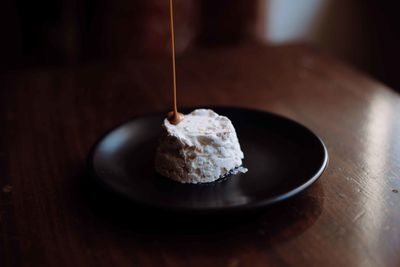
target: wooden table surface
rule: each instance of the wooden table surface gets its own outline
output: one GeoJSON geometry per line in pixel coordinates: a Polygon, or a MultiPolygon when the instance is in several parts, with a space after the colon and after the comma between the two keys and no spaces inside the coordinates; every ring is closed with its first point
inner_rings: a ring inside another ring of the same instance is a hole
{"type": "Polygon", "coordinates": [[[256,45],[223,48],[192,53],[178,60],[179,101],[182,106],[221,105],[248,107],[275,112],[299,121],[313,130],[326,142],[330,156],[329,167],[319,181],[305,192],[290,200],[258,213],[222,218],[199,218],[197,223],[177,216],[178,220],[167,214],[158,214],[133,207],[93,186],[84,171],[84,161],[91,146],[103,132],[135,115],[167,110],[170,102],[170,62],[162,59],[148,62],[142,60],[88,65],[79,67],[15,71],[0,75],[0,266],[255,266],[400,266],[400,96],[388,88],[343,64],[301,45],[271,48],[256,45]]]}

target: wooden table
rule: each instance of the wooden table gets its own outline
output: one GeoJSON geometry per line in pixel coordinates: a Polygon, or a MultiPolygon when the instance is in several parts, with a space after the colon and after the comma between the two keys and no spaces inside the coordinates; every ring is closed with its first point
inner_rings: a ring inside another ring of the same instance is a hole
{"type": "Polygon", "coordinates": [[[260,213],[219,219],[203,218],[190,225],[184,225],[173,219],[135,208],[91,186],[84,171],[84,161],[91,146],[103,132],[135,115],[167,110],[170,102],[170,63],[166,60],[120,62],[116,64],[107,63],[69,68],[15,71],[0,75],[0,266],[254,266],[400,266],[400,96],[385,86],[338,62],[301,45],[271,48],[257,45],[244,46],[196,52],[178,60],[179,101],[182,106],[203,105],[231,105],[273,111],[299,121],[314,130],[326,142],[330,156],[329,167],[320,180],[307,191],[292,199],[260,213]]]}

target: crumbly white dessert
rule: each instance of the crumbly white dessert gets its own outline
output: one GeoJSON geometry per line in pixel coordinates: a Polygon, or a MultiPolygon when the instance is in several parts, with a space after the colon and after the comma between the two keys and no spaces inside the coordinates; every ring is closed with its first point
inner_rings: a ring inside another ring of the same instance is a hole
{"type": "Polygon", "coordinates": [[[162,175],[182,183],[207,183],[215,181],[231,173],[247,172],[246,168],[241,167],[244,156],[242,151],[234,128],[231,122],[227,117],[219,115],[213,111],[208,109],[197,109],[184,117],[182,121],[176,125],[171,124],[166,118],[162,126],[164,131],[157,150],[155,163],[156,171],[162,175]]]}

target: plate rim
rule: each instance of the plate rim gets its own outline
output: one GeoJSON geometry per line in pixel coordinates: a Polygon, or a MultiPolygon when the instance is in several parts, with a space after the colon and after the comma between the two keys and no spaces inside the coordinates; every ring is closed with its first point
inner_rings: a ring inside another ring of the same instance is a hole
{"type": "Polygon", "coordinates": [[[236,106],[215,105],[213,106],[187,106],[180,109],[181,111],[186,112],[200,108],[218,110],[242,111],[266,114],[273,117],[287,121],[309,132],[313,137],[317,139],[323,150],[323,161],[317,172],[305,182],[289,191],[282,194],[275,195],[264,200],[257,201],[253,203],[240,204],[232,206],[220,207],[181,207],[161,204],[155,205],[135,199],[115,188],[110,184],[106,182],[106,179],[102,179],[96,172],[94,165],[94,156],[102,141],[112,133],[125,125],[138,119],[149,118],[169,113],[167,112],[154,112],[135,115],[111,128],[100,135],[94,144],[90,148],[85,164],[90,177],[95,179],[98,184],[108,191],[133,203],[143,207],[157,210],[188,213],[203,214],[227,213],[258,210],[264,208],[291,198],[309,188],[319,179],[328,167],[329,163],[329,155],[327,147],[321,138],[313,131],[301,123],[285,116],[270,111],[252,108],[236,106]]]}

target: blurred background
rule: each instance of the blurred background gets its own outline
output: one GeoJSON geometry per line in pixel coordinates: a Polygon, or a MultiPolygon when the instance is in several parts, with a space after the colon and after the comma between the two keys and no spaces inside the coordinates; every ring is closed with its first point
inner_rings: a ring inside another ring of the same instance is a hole
{"type": "MultiPolygon", "coordinates": [[[[305,43],[347,62],[385,83],[396,90],[400,91],[400,80],[397,63],[400,59],[400,25],[397,18],[396,2],[387,0],[199,0],[175,0],[177,53],[180,57],[197,49],[236,45],[248,42],[262,42],[268,45],[283,45],[293,43],[305,43]]],[[[0,4],[0,32],[2,37],[0,44],[0,72],[5,72],[30,68],[66,67],[95,62],[129,60],[139,57],[161,57],[168,54],[169,48],[168,0],[2,0],[0,4]]]]}

